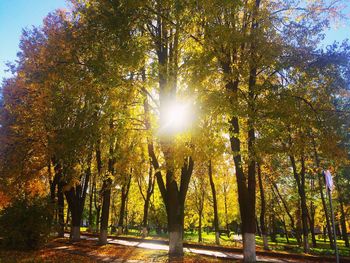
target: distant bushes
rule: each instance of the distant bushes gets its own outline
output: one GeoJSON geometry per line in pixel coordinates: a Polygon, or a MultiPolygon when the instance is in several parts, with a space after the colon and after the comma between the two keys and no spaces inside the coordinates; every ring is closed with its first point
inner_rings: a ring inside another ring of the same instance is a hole
{"type": "Polygon", "coordinates": [[[45,243],[50,235],[53,217],[52,208],[47,198],[36,198],[29,200],[19,199],[0,212],[0,237],[3,237],[2,243],[5,247],[20,249],[37,249],[45,243]]]}

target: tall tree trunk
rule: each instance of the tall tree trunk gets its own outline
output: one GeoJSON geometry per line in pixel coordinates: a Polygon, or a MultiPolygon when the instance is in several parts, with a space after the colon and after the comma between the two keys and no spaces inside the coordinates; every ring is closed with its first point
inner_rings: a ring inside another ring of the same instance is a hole
{"type": "Polygon", "coordinates": [[[91,167],[92,153],[89,154],[88,161],[88,166],[85,172],[82,176],[80,180],[80,184],[71,187],[69,191],[65,191],[65,194],[68,205],[71,212],[71,218],[72,216],[71,225],[71,230],[70,239],[73,241],[80,241],[80,229],[86,196],[88,186],[91,174],[91,167]]]}
{"type": "MultiPolygon", "coordinates": [[[[205,197],[205,192],[204,177],[203,179],[202,177],[198,179],[198,185],[195,181],[194,189],[195,187],[196,197],[196,206],[198,214],[199,221],[198,232],[198,242],[202,242],[203,241],[202,236],[202,225],[203,213],[205,197]]],[[[209,230],[206,231],[209,232],[209,230]]]]}
{"type": "Polygon", "coordinates": [[[289,245],[289,237],[287,228],[286,223],[283,215],[282,217],[282,221],[284,229],[285,234],[286,236],[286,240],[289,245]]]}
{"type": "MultiPolygon", "coordinates": [[[[58,225],[58,237],[64,237],[64,204],[63,187],[64,185],[62,175],[62,169],[60,164],[53,157],[54,168],[55,174],[53,179],[50,185],[51,197],[52,202],[55,203],[56,191],[56,187],[57,189],[57,203],[58,225]]],[[[51,165],[49,165],[50,172],[51,174],[51,165]]]]}
{"type": "MultiPolygon", "coordinates": [[[[330,221],[329,217],[328,208],[326,202],[326,200],[323,189],[324,187],[323,182],[323,178],[322,173],[319,172],[317,176],[318,180],[318,188],[320,193],[322,204],[322,206],[326,220],[326,226],[327,232],[330,242],[330,248],[332,249],[336,248],[334,246],[332,230],[330,221]]],[[[314,138],[312,138],[314,153],[316,164],[316,165],[320,170],[320,162],[318,154],[316,147],[316,143],[314,138]]]]}
{"type": "Polygon", "coordinates": [[[229,230],[230,232],[229,228],[228,211],[227,196],[228,192],[227,194],[227,188],[228,186],[225,182],[224,185],[224,208],[225,218],[225,222],[227,234],[228,238],[229,236],[229,230]]]}
{"type": "Polygon", "coordinates": [[[304,252],[307,253],[309,252],[308,233],[308,211],[306,202],[305,185],[305,161],[303,155],[301,158],[301,169],[300,174],[298,173],[294,156],[290,155],[290,159],[292,166],[293,170],[293,174],[296,181],[300,200],[301,210],[302,215],[301,216],[302,223],[303,239],[303,244],[304,252]]]}
{"type": "Polygon", "coordinates": [[[272,232],[271,230],[270,235],[272,243],[273,242],[277,242],[276,235],[277,234],[276,231],[276,220],[275,213],[271,213],[270,218],[270,224],[272,232]]]}
{"type": "MultiPolygon", "coordinates": [[[[99,201],[96,183],[97,179],[98,178],[94,177],[93,185],[94,193],[94,204],[96,211],[96,224],[95,222],[96,230],[97,233],[100,229],[99,230],[100,224],[100,219],[101,205],[99,201]]],[[[100,180],[101,179],[102,165],[102,161],[100,147],[100,140],[98,140],[95,152],[96,156],[97,176],[100,180]]]]}
{"type": "MultiPolygon", "coordinates": [[[[255,231],[256,233],[255,217],[256,189],[256,165],[254,148],[255,138],[254,118],[256,113],[255,104],[255,100],[258,96],[255,90],[257,71],[256,62],[256,44],[252,40],[250,50],[249,76],[248,85],[248,117],[247,122],[248,126],[247,143],[248,147],[247,174],[243,171],[243,163],[241,151],[241,144],[240,137],[241,133],[239,119],[237,115],[233,114],[230,121],[230,135],[231,149],[233,154],[233,158],[236,170],[236,176],[238,192],[238,199],[242,224],[243,244],[243,250],[244,262],[256,262],[255,231]]],[[[226,81],[225,89],[230,92],[231,102],[232,108],[238,104],[238,91],[239,79],[230,79],[226,81]]],[[[231,64],[233,59],[232,54],[235,58],[237,51],[235,50],[226,54],[226,58],[220,61],[222,69],[226,80],[227,76],[232,76],[232,71],[231,64]]],[[[257,20],[258,11],[260,6],[260,0],[256,0],[254,4],[251,20],[251,36],[254,36],[255,31],[259,26],[257,20]]],[[[243,22],[249,24],[247,20],[243,22]]],[[[249,16],[243,16],[246,18],[249,16]]]]}
{"type": "Polygon", "coordinates": [[[268,243],[267,234],[267,230],[265,222],[266,205],[265,198],[264,190],[262,181],[261,168],[259,163],[258,165],[258,175],[260,194],[260,201],[261,205],[260,218],[260,225],[262,234],[264,250],[269,250],[268,243]]]}
{"type": "Polygon", "coordinates": [[[94,189],[93,186],[93,181],[95,180],[91,180],[90,182],[89,191],[89,219],[88,217],[89,223],[89,229],[90,233],[92,231],[93,221],[92,211],[93,203],[93,198],[94,192],[93,194],[94,189]]]}
{"type": "Polygon", "coordinates": [[[257,234],[260,238],[262,235],[260,227],[258,220],[258,218],[256,218],[256,228],[257,234]]]}
{"type": "Polygon", "coordinates": [[[217,203],[217,199],[215,185],[213,178],[212,169],[212,162],[213,161],[209,160],[208,171],[209,178],[212,195],[213,201],[214,220],[214,221],[215,241],[217,245],[220,245],[220,240],[219,225],[218,212],[217,203]]]}
{"type": "Polygon", "coordinates": [[[202,212],[204,211],[200,210],[199,213],[199,221],[198,236],[198,241],[200,244],[203,240],[202,239],[202,212]]]}
{"type": "Polygon", "coordinates": [[[101,211],[101,206],[99,205],[96,209],[96,232],[99,232],[100,230],[99,226],[100,227],[101,211]]]}
{"type": "Polygon", "coordinates": [[[131,174],[127,177],[127,181],[122,185],[121,192],[121,203],[119,216],[118,225],[118,234],[122,234],[123,232],[124,221],[125,213],[126,202],[128,195],[130,187],[131,181],[131,174]]]}
{"type": "Polygon", "coordinates": [[[342,236],[346,247],[349,247],[349,239],[347,233],[346,221],[345,217],[346,218],[345,214],[343,201],[342,197],[339,197],[339,207],[341,215],[340,218],[340,222],[342,231],[342,236]]]}
{"type": "Polygon", "coordinates": [[[184,208],[182,203],[180,199],[178,188],[176,181],[175,182],[173,171],[168,170],[166,176],[167,178],[166,182],[167,190],[167,194],[168,200],[167,198],[168,208],[168,220],[169,242],[169,255],[183,255],[183,218],[184,208]]]}
{"type": "Polygon", "coordinates": [[[64,225],[65,227],[64,220],[64,201],[63,186],[63,182],[59,182],[58,185],[58,190],[57,194],[58,200],[58,215],[59,227],[58,236],[60,237],[64,237],[64,225]]]}
{"type": "MultiPolygon", "coordinates": [[[[315,232],[315,217],[316,209],[312,200],[311,198],[310,203],[310,209],[308,215],[308,217],[310,229],[312,240],[312,244],[313,248],[316,248],[317,246],[317,244],[315,232]]],[[[311,195],[313,195],[315,190],[314,187],[314,179],[312,178],[310,179],[311,189],[311,195]]]]}
{"type": "Polygon", "coordinates": [[[310,229],[312,240],[312,245],[314,248],[317,247],[317,244],[315,232],[315,208],[312,202],[311,201],[310,208],[310,213],[308,217],[309,225],[310,225],[310,229]]]}
{"type": "Polygon", "coordinates": [[[146,195],[143,192],[141,179],[138,179],[137,181],[142,198],[143,196],[144,204],[142,226],[142,237],[146,237],[148,234],[148,217],[149,207],[151,199],[152,193],[153,195],[155,179],[153,174],[152,163],[150,163],[148,178],[148,181],[146,195]]]}
{"type": "Polygon", "coordinates": [[[98,196],[96,195],[98,195],[96,187],[96,181],[94,181],[93,186],[94,200],[94,204],[96,212],[95,231],[97,232],[99,231],[100,221],[100,216],[101,206],[98,200],[98,196]]]}
{"type": "Polygon", "coordinates": [[[270,182],[272,186],[272,191],[275,196],[280,199],[287,214],[290,220],[290,224],[292,229],[295,233],[296,238],[299,245],[300,247],[302,244],[301,237],[297,228],[295,224],[295,220],[290,211],[287,203],[284,199],[279,191],[279,190],[276,183],[271,180],[270,181],[270,182]],[[277,192],[277,197],[276,195],[277,192]]]}
{"type": "MultiPolygon", "coordinates": [[[[171,153],[174,149],[172,142],[173,138],[161,138],[161,149],[164,155],[166,168],[165,175],[165,184],[160,170],[160,166],[153,149],[153,142],[149,138],[148,147],[153,166],[156,171],[156,178],[167,212],[169,239],[169,256],[183,255],[183,236],[184,214],[184,205],[190,179],[192,174],[193,166],[193,158],[187,157],[181,170],[180,182],[178,186],[173,165],[173,157],[171,153]]],[[[178,56],[179,47],[178,46],[180,30],[179,13],[179,9],[175,8],[171,9],[173,13],[174,21],[169,21],[163,17],[169,17],[169,9],[164,9],[164,4],[160,1],[156,1],[155,6],[157,13],[157,17],[150,22],[151,34],[155,36],[154,39],[158,61],[158,75],[160,106],[160,119],[164,121],[164,113],[169,103],[175,99],[177,88],[178,56]]],[[[150,127],[150,122],[146,121],[146,129],[150,127]]]]}
{"type": "MultiPolygon", "coordinates": [[[[104,179],[102,188],[101,193],[102,191],[102,201],[101,222],[99,240],[100,245],[101,244],[107,244],[108,225],[110,208],[111,191],[112,179],[108,177],[104,179]]],[[[114,165],[116,161],[114,154],[115,147],[114,143],[115,144],[114,140],[111,140],[109,149],[108,170],[109,174],[114,175],[114,165]]],[[[99,145],[96,153],[98,156],[97,158],[99,166],[102,167],[101,155],[99,145]]],[[[112,131],[113,127],[113,123],[111,120],[110,124],[110,128],[112,131]]]]}
{"type": "Polygon", "coordinates": [[[128,226],[129,222],[128,224],[129,216],[128,218],[129,214],[128,205],[128,201],[129,199],[127,195],[126,201],[125,204],[126,202],[125,209],[125,234],[128,234],[128,226]]]}
{"type": "Polygon", "coordinates": [[[330,219],[327,205],[323,189],[324,187],[324,185],[322,181],[322,176],[320,172],[317,177],[318,177],[318,187],[319,189],[322,202],[322,206],[326,220],[326,226],[327,232],[330,242],[330,248],[333,249],[335,248],[334,244],[332,231],[330,219]]]}
{"type": "Polygon", "coordinates": [[[65,194],[69,207],[71,214],[71,225],[70,240],[73,241],[79,241],[80,239],[80,229],[81,219],[81,215],[79,212],[79,205],[77,202],[77,198],[75,198],[75,189],[73,188],[72,190],[68,191],[65,192],[65,194]]]}
{"type": "Polygon", "coordinates": [[[69,224],[70,226],[71,218],[71,212],[69,206],[67,208],[66,217],[66,221],[65,223],[66,229],[69,224]]]}
{"type": "Polygon", "coordinates": [[[103,244],[101,245],[107,244],[108,225],[109,215],[110,201],[111,193],[111,189],[112,179],[108,178],[104,180],[102,188],[102,194],[103,198],[102,203],[101,222],[99,240],[99,244],[103,244]]]}
{"type": "Polygon", "coordinates": [[[181,170],[180,186],[178,187],[177,183],[174,177],[173,171],[170,169],[166,171],[166,184],[164,184],[158,161],[155,155],[153,147],[153,143],[149,142],[148,147],[149,154],[151,158],[153,167],[157,171],[155,174],[160,192],[166,208],[167,214],[168,225],[169,241],[169,257],[183,255],[183,237],[184,215],[184,208],[185,200],[188,189],[189,182],[192,174],[193,168],[194,163],[191,157],[186,158],[183,166],[181,170]]]}

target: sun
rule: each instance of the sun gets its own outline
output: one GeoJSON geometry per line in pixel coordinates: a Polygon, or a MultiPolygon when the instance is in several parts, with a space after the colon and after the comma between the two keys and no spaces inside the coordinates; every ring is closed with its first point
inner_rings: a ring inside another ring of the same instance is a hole
{"type": "Polygon", "coordinates": [[[162,108],[160,116],[160,133],[168,135],[174,135],[185,132],[191,127],[193,120],[194,112],[191,103],[189,102],[186,103],[174,100],[174,101],[169,102],[162,108]]]}

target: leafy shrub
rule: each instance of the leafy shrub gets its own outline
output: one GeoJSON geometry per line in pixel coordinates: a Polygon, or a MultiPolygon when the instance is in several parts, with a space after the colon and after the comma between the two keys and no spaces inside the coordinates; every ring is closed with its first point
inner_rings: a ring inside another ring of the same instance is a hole
{"type": "Polygon", "coordinates": [[[37,249],[46,242],[50,234],[53,216],[51,205],[46,198],[33,198],[35,199],[27,200],[21,199],[16,201],[2,211],[0,215],[0,235],[3,239],[2,244],[8,247],[19,249],[37,249]]]}

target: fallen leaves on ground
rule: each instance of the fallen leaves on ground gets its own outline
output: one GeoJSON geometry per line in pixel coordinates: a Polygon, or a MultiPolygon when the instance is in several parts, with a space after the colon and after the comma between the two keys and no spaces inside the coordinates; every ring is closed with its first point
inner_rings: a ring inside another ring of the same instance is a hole
{"type": "Polygon", "coordinates": [[[85,240],[78,242],[72,243],[65,239],[55,239],[49,243],[42,249],[35,251],[21,251],[0,249],[0,263],[11,263],[16,262],[20,263],[53,262],[65,263],[76,262],[112,262],[118,260],[123,260],[123,262],[133,261],[146,262],[157,262],[162,263],[171,262],[178,263],[221,262],[231,262],[233,261],[222,260],[188,253],[187,252],[183,258],[173,258],[170,260],[166,251],[146,249],[116,245],[109,245],[100,246],[94,241],[89,241],[85,240]]]}

